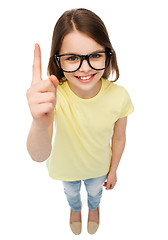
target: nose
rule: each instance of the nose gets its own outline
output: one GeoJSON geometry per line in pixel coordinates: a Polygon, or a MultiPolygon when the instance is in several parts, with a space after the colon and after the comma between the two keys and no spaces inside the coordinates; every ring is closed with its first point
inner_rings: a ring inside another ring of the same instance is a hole
{"type": "Polygon", "coordinates": [[[86,72],[90,71],[91,67],[90,67],[88,62],[85,58],[82,62],[81,66],[79,70],[79,71],[86,72]]]}

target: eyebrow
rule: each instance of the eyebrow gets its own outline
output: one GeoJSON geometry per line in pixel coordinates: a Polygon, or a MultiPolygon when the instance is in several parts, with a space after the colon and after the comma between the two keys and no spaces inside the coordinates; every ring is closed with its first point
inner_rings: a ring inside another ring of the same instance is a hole
{"type": "Polygon", "coordinates": [[[81,54],[74,52],[70,52],[60,53],[60,55],[67,54],[72,55],[70,54],[74,55],[72,54],[79,55],[89,55],[93,53],[105,51],[105,49],[99,49],[97,50],[96,50],[90,53],[86,54],[81,54]]]}

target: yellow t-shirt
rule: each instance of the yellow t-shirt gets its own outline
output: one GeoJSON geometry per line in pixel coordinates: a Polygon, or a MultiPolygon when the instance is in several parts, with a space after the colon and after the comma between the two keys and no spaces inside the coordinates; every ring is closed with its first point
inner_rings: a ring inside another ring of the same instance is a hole
{"type": "Polygon", "coordinates": [[[113,128],[115,123],[118,119],[126,116],[134,111],[132,103],[128,93],[125,88],[102,78],[102,85],[99,92],[95,97],[88,99],[83,99],[77,96],[70,88],[66,80],[63,85],[58,85],[57,96],[57,103],[55,109],[55,122],[56,132],[53,146],[51,154],[47,161],[47,165],[50,177],[54,179],[65,181],[73,181],[99,177],[108,173],[110,165],[112,153],[111,148],[111,140],[113,133],[113,128]]]}

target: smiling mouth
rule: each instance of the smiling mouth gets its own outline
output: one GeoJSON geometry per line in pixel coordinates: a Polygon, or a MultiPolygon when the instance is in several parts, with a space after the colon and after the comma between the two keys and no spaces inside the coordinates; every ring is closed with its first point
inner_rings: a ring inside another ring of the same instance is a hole
{"type": "Polygon", "coordinates": [[[96,74],[89,74],[91,75],[83,76],[75,76],[77,79],[85,81],[88,80],[92,79],[96,74]]]}

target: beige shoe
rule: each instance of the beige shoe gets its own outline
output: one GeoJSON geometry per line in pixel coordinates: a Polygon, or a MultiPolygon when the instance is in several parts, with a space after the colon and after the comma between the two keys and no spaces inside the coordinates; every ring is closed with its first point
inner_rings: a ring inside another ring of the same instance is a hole
{"type": "MultiPolygon", "coordinates": [[[[72,231],[75,235],[79,235],[80,234],[82,229],[82,225],[81,222],[72,222],[72,224],[70,219],[70,227],[72,231]]],[[[72,210],[71,208],[71,212],[70,217],[71,219],[72,210]]]]}
{"type": "MultiPolygon", "coordinates": [[[[95,223],[97,222],[88,221],[88,224],[87,229],[89,234],[95,234],[97,231],[99,227],[99,224],[95,223]]],[[[98,213],[98,218],[99,216],[99,206],[97,209],[98,213]]]]}
{"type": "Polygon", "coordinates": [[[79,235],[81,232],[82,227],[81,222],[72,222],[74,223],[70,224],[70,227],[72,231],[75,235],[79,235]]]}

